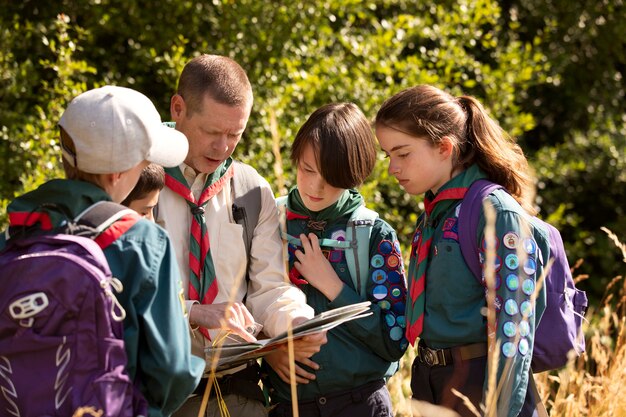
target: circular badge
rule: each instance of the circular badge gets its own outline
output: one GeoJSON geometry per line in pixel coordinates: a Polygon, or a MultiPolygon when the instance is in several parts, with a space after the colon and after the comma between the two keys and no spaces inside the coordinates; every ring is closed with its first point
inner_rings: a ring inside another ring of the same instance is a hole
{"type": "Polygon", "coordinates": [[[508,321],[503,324],[503,332],[505,336],[509,337],[513,337],[515,336],[517,331],[517,327],[515,323],[511,321],[508,321]]]}
{"type": "Polygon", "coordinates": [[[401,302],[395,302],[391,307],[392,311],[396,313],[398,315],[404,315],[405,311],[405,303],[401,302]]]}
{"type": "Polygon", "coordinates": [[[395,341],[399,341],[404,335],[404,330],[400,327],[398,326],[396,326],[390,329],[390,338],[395,341]]]}
{"type": "Polygon", "coordinates": [[[391,306],[390,302],[386,300],[382,300],[377,303],[379,307],[383,310],[388,310],[392,307],[391,306]]]}
{"type": "Polygon", "coordinates": [[[535,289],[535,284],[534,280],[530,279],[525,279],[522,284],[522,291],[527,295],[532,295],[535,289]]]}
{"type": "Polygon", "coordinates": [[[402,296],[402,292],[401,288],[397,286],[393,286],[390,291],[391,297],[395,299],[399,298],[402,296]]]}
{"type": "Polygon", "coordinates": [[[519,237],[516,233],[511,231],[511,232],[506,233],[503,237],[503,245],[509,249],[515,249],[517,246],[519,241],[519,237]]]}
{"type": "Polygon", "coordinates": [[[534,259],[530,258],[528,258],[525,262],[523,268],[524,272],[528,275],[530,276],[535,274],[536,270],[536,263],[534,259]]]}
{"type": "Polygon", "coordinates": [[[509,270],[515,270],[518,268],[519,264],[519,260],[516,254],[508,254],[505,259],[505,264],[509,270]]]}
{"type": "Polygon", "coordinates": [[[378,285],[374,287],[373,291],[373,295],[377,300],[381,300],[384,299],[387,295],[387,288],[383,285],[378,285]]]}
{"type": "Polygon", "coordinates": [[[387,258],[386,262],[388,267],[391,269],[397,269],[399,264],[400,264],[400,259],[397,255],[393,254],[390,254],[387,258]]]}
{"type": "Polygon", "coordinates": [[[509,290],[514,292],[515,291],[519,288],[519,280],[516,274],[511,273],[507,275],[506,280],[506,286],[509,290]]]}
{"type": "Polygon", "coordinates": [[[387,240],[383,240],[379,243],[378,248],[378,252],[384,255],[390,254],[393,250],[393,245],[391,241],[387,240]]]}
{"type": "Polygon", "coordinates": [[[372,267],[376,268],[380,268],[385,264],[385,260],[383,256],[379,254],[377,254],[372,257],[370,262],[372,267]]]}
{"type": "Polygon", "coordinates": [[[393,284],[400,283],[401,279],[401,275],[398,271],[394,270],[395,271],[389,271],[387,274],[387,278],[389,282],[393,284]]]}
{"type": "Polygon", "coordinates": [[[394,249],[393,249],[396,254],[402,254],[401,249],[399,241],[395,240],[393,244],[394,249]]]}
{"type": "Polygon", "coordinates": [[[511,299],[507,299],[505,303],[504,308],[505,312],[510,316],[512,316],[518,313],[518,306],[515,300],[511,299]]]}
{"type": "Polygon", "coordinates": [[[405,328],[406,326],[406,320],[404,315],[401,315],[396,317],[396,322],[400,327],[405,328]]]}
{"type": "Polygon", "coordinates": [[[525,238],[523,241],[523,246],[524,250],[527,254],[531,255],[535,253],[537,249],[537,245],[533,238],[525,238]]]}
{"type": "Polygon", "coordinates": [[[520,310],[521,314],[525,317],[532,317],[533,313],[533,310],[532,305],[530,301],[526,300],[527,301],[523,301],[520,305],[520,310]]]}
{"type": "Polygon", "coordinates": [[[385,317],[386,324],[390,327],[393,327],[396,323],[396,319],[394,315],[392,314],[386,314],[385,317]]]}
{"type": "Polygon", "coordinates": [[[505,357],[510,358],[514,357],[516,353],[516,348],[514,343],[512,342],[505,342],[502,346],[502,352],[505,357]]]}
{"type": "Polygon", "coordinates": [[[530,331],[530,326],[528,322],[529,321],[523,320],[519,323],[519,328],[520,336],[525,337],[526,337],[529,335],[530,331]]]}
{"type": "Polygon", "coordinates": [[[497,250],[499,246],[499,241],[494,237],[488,241],[486,238],[483,238],[481,245],[482,250],[485,251],[489,248],[490,249],[497,250]],[[489,243],[494,243],[490,245],[489,243]]]}
{"type": "Polygon", "coordinates": [[[377,284],[381,284],[385,282],[387,278],[387,276],[386,272],[381,269],[377,269],[373,271],[372,276],[372,281],[377,284]]]}
{"type": "Polygon", "coordinates": [[[519,342],[518,350],[521,355],[524,356],[528,353],[529,349],[529,344],[527,339],[526,338],[522,338],[519,342]]]}

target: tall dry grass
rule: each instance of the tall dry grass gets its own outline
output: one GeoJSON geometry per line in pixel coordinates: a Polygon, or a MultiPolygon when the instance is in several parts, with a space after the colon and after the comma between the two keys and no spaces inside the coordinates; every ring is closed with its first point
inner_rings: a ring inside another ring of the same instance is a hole
{"type": "MultiPolygon", "coordinates": [[[[608,286],[602,299],[598,306],[589,306],[583,328],[586,340],[586,352],[579,357],[571,359],[567,366],[557,371],[535,374],[537,386],[550,417],[621,417],[626,415],[626,281],[621,275],[614,278],[608,286]]],[[[418,416],[411,403],[410,370],[415,354],[415,349],[409,348],[402,360],[400,369],[388,382],[396,417],[418,416]]],[[[609,230],[603,229],[621,252],[626,264],[626,246],[609,230]]],[[[433,416],[445,416],[441,410],[434,410],[433,416]]],[[[577,282],[589,277],[579,276],[575,278],[577,282]]]]}

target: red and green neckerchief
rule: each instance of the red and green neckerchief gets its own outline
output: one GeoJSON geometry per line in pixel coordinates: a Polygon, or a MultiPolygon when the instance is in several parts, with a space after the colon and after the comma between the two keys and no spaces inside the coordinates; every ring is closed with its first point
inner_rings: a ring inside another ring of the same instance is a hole
{"type": "MultiPolygon", "coordinates": [[[[180,167],[166,168],[165,185],[174,192],[185,199],[190,209],[192,216],[190,232],[189,263],[190,271],[188,293],[190,300],[196,300],[203,304],[211,304],[217,295],[218,291],[215,269],[210,249],[210,242],[205,217],[205,208],[209,200],[220,192],[234,174],[234,167],[230,157],[212,173],[208,175],[200,196],[196,201],[180,167]]],[[[208,332],[202,327],[201,331],[208,339],[208,332]]]]}
{"type": "Polygon", "coordinates": [[[422,332],[424,323],[426,275],[432,240],[437,225],[441,217],[446,213],[462,199],[473,182],[485,176],[475,164],[449,181],[434,196],[430,191],[426,193],[424,200],[425,211],[418,220],[412,242],[412,246],[410,259],[408,288],[409,300],[406,307],[406,318],[407,322],[406,335],[408,341],[413,345],[422,332]]]}

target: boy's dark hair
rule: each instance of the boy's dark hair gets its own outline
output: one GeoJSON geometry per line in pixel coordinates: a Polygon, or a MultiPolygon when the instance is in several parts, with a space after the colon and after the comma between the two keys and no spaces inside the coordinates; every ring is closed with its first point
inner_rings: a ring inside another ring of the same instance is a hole
{"type": "Polygon", "coordinates": [[[150,164],[145,168],[143,169],[137,183],[131,192],[121,204],[128,206],[132,202],[144,198],[148,193],[163,189],[165,182],[165,175],[163,167],[156,164],[150,164]]]}
{"type": "Polygon", "coordinates": [[[307,144],[312,146],[317,159],[318,168],[325,181],[333,187],[345,189],[354,188],[362,184],[372,171],[375,165],[377,148],[376,141],[370,124],[361,110],[354,103],[331,103],[318,108],[301,127],[296,135],[291,152],[291,160],[296,166],[307,144]]]}

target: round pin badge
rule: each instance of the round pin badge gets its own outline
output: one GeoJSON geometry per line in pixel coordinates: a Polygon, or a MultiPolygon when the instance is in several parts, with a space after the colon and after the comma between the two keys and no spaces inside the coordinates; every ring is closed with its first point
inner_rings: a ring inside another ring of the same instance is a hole
{"type": "Polygon", "coordinates": [[[377,284],[381,284],[385,282],[387,278],[387,276],[386,272],[381,269],[377,269],[373,271],[372,276],[372,281],[377,284]]]}
{"type": "Polygon", "coordinates": [[[396,254],[401,254],[401,249],[399,241],[395,240],[393,244],[394,249],[393,249],[396,254]]]}
{"type": "Polygon", "coordinates": [[[378,252],[384,255],[390,254],[393,250],[393,245],[391,241],[387,240],[383,240],[379,243],[378,248],[378,252]]]}
{"type": "Polygon", "coordinates": [[[404,334],[404,330],[400,327],[398,326],[396,326],[390,329],[390,338],[395,341],[399,341],[402,338],[404,334]]]}
{"type": "Polygon", "coordinates": [[[378,285],[374,287],[373,291],[373,295],[377,300],[381,300],[385,298],[386,298],[388,292],[386,287],[383,285],[378,285]]]}
{"type": "Polygon", "coordinates": [[[516,249],[519,241],[519,237],[516,233],[511,231],[512,232],[507,232],[503,237],[503,245],[509,249],[516,249]]]}
{"type": "Polygon", "coordinates": [[[392,286],[390,290],[391,297],[395,299],[397,299],[401,297],[402,295],[402,291],[400,287],[396,286],[392,286]]]}
{"type": "Polygon", "coordinates": [[[385,260],[383,256],[379,254],[377,254],[372,257],[370,262],[372,267],[376,268],[380,268],[385,264],[385,260]]]}
{"type": "Polygon", "coordinates": [[[504,305],[504,309],[506,313],[510,316],[512,316],[518,313],[519,309],[516,301],[512,299],[507,299],[504,305]]]}
{"type": "Polygon", "coordinates": [[[523,268],[524,272],[528,275],[530,276],[535,274],[536,270],[537,269],[535,260],[531,258],[528,258],[525,262],[523,268]]]}
{"type": "Polygon", "coordinates": [[[398,270],[388,271],[387,276],[388,282],[392,284],[400,283],[401,279],[401,274],[397,271],[398,270]]]}
{"type": "Polygon", "coordinates": [[[505,264],[509,270],[515,270],[518,268],[519,264],[519,260],[516,254],[508,254],[505,258],[505,264]]]}
{"type": "Polygon", "coordinates": [[[396,324],[396,319],[394,315],[392,314],[386,314],[385,317],[385,319],[387,326],[392,327],[396,324]]]}
{"type": "Polygon", "coordinates": [[[516,292],[519,287],[519,280],[516,274],[511,273],[506,276],[506,286],[509,290],[514,292],[515,290],[516,292]]]}
{"type": "Polygon", "coordinates": [[[505,342],[502,346],[502,353],[505,357],[510,358],[514,357],[516,354],[516,350],[517,350],[514,343],[512,342],[505,342]]]}
{"type": "Polygon", "coordinates": [[[508,321],[503,324],[503,332],[505,336],[509,337],[513,337],[515,336],[517,331],[517,327],[515,323],[511,321],[508,321]]]}
{"type": "Polygon", "coordinates": [[[397,314],[400,315],[405,313],[405,303],[403,302],[396,302],[391,306],[391,310],[397,314]]]}
{"type": "Polygon", "coordinates": [[[529,344],[527,339],[526,338],[522,338],[519,342],[518,350],[521,355],[524,356],[528,353],[529,349],[529,344]]]}
{"type": "Polygon", "coordinates": [[[525,279],[522,283],[522,290],[524,294],[529,295],[529,296],[533,294],[535,289],[535,284],[534,280],[530,279],[525,279]]]}
{"type": "Polygon", "coordinates": [[[530,331],[530,326],[528,322],[529,321],[523,320],[519,323],[519,328],[520,336],[525,337],[529,335],[530,331]]]}
{"type": "Polygon", "coordinates": [[[397,269],[400,263],[400,259],[397,255],[393,254],[390,254],[387,258],[386,263],[389,269],[397,269]]]}
{"type": "Polygon", "coordinates": [[[537,249],[537,245],[533,238],[525,238],[523,241],[523,246],[524,250],[527,254],[531,255],[535,253],[537,249]]]}
{"type": "Polygon", "coordinates": [[[520,310],[521,314],[525,317],[532,317],[533,313],[533,310],[532,305],[530,301],[526,300],[527,301],[523,301],[520,305],[520,310]]]}
{"type": "Polygon", "coordinates": [[[389,310],[391,307],[391,305],[389,301],[387,300],[382,300],[377,303],[379,307],[383,310],[389,310]]]}

